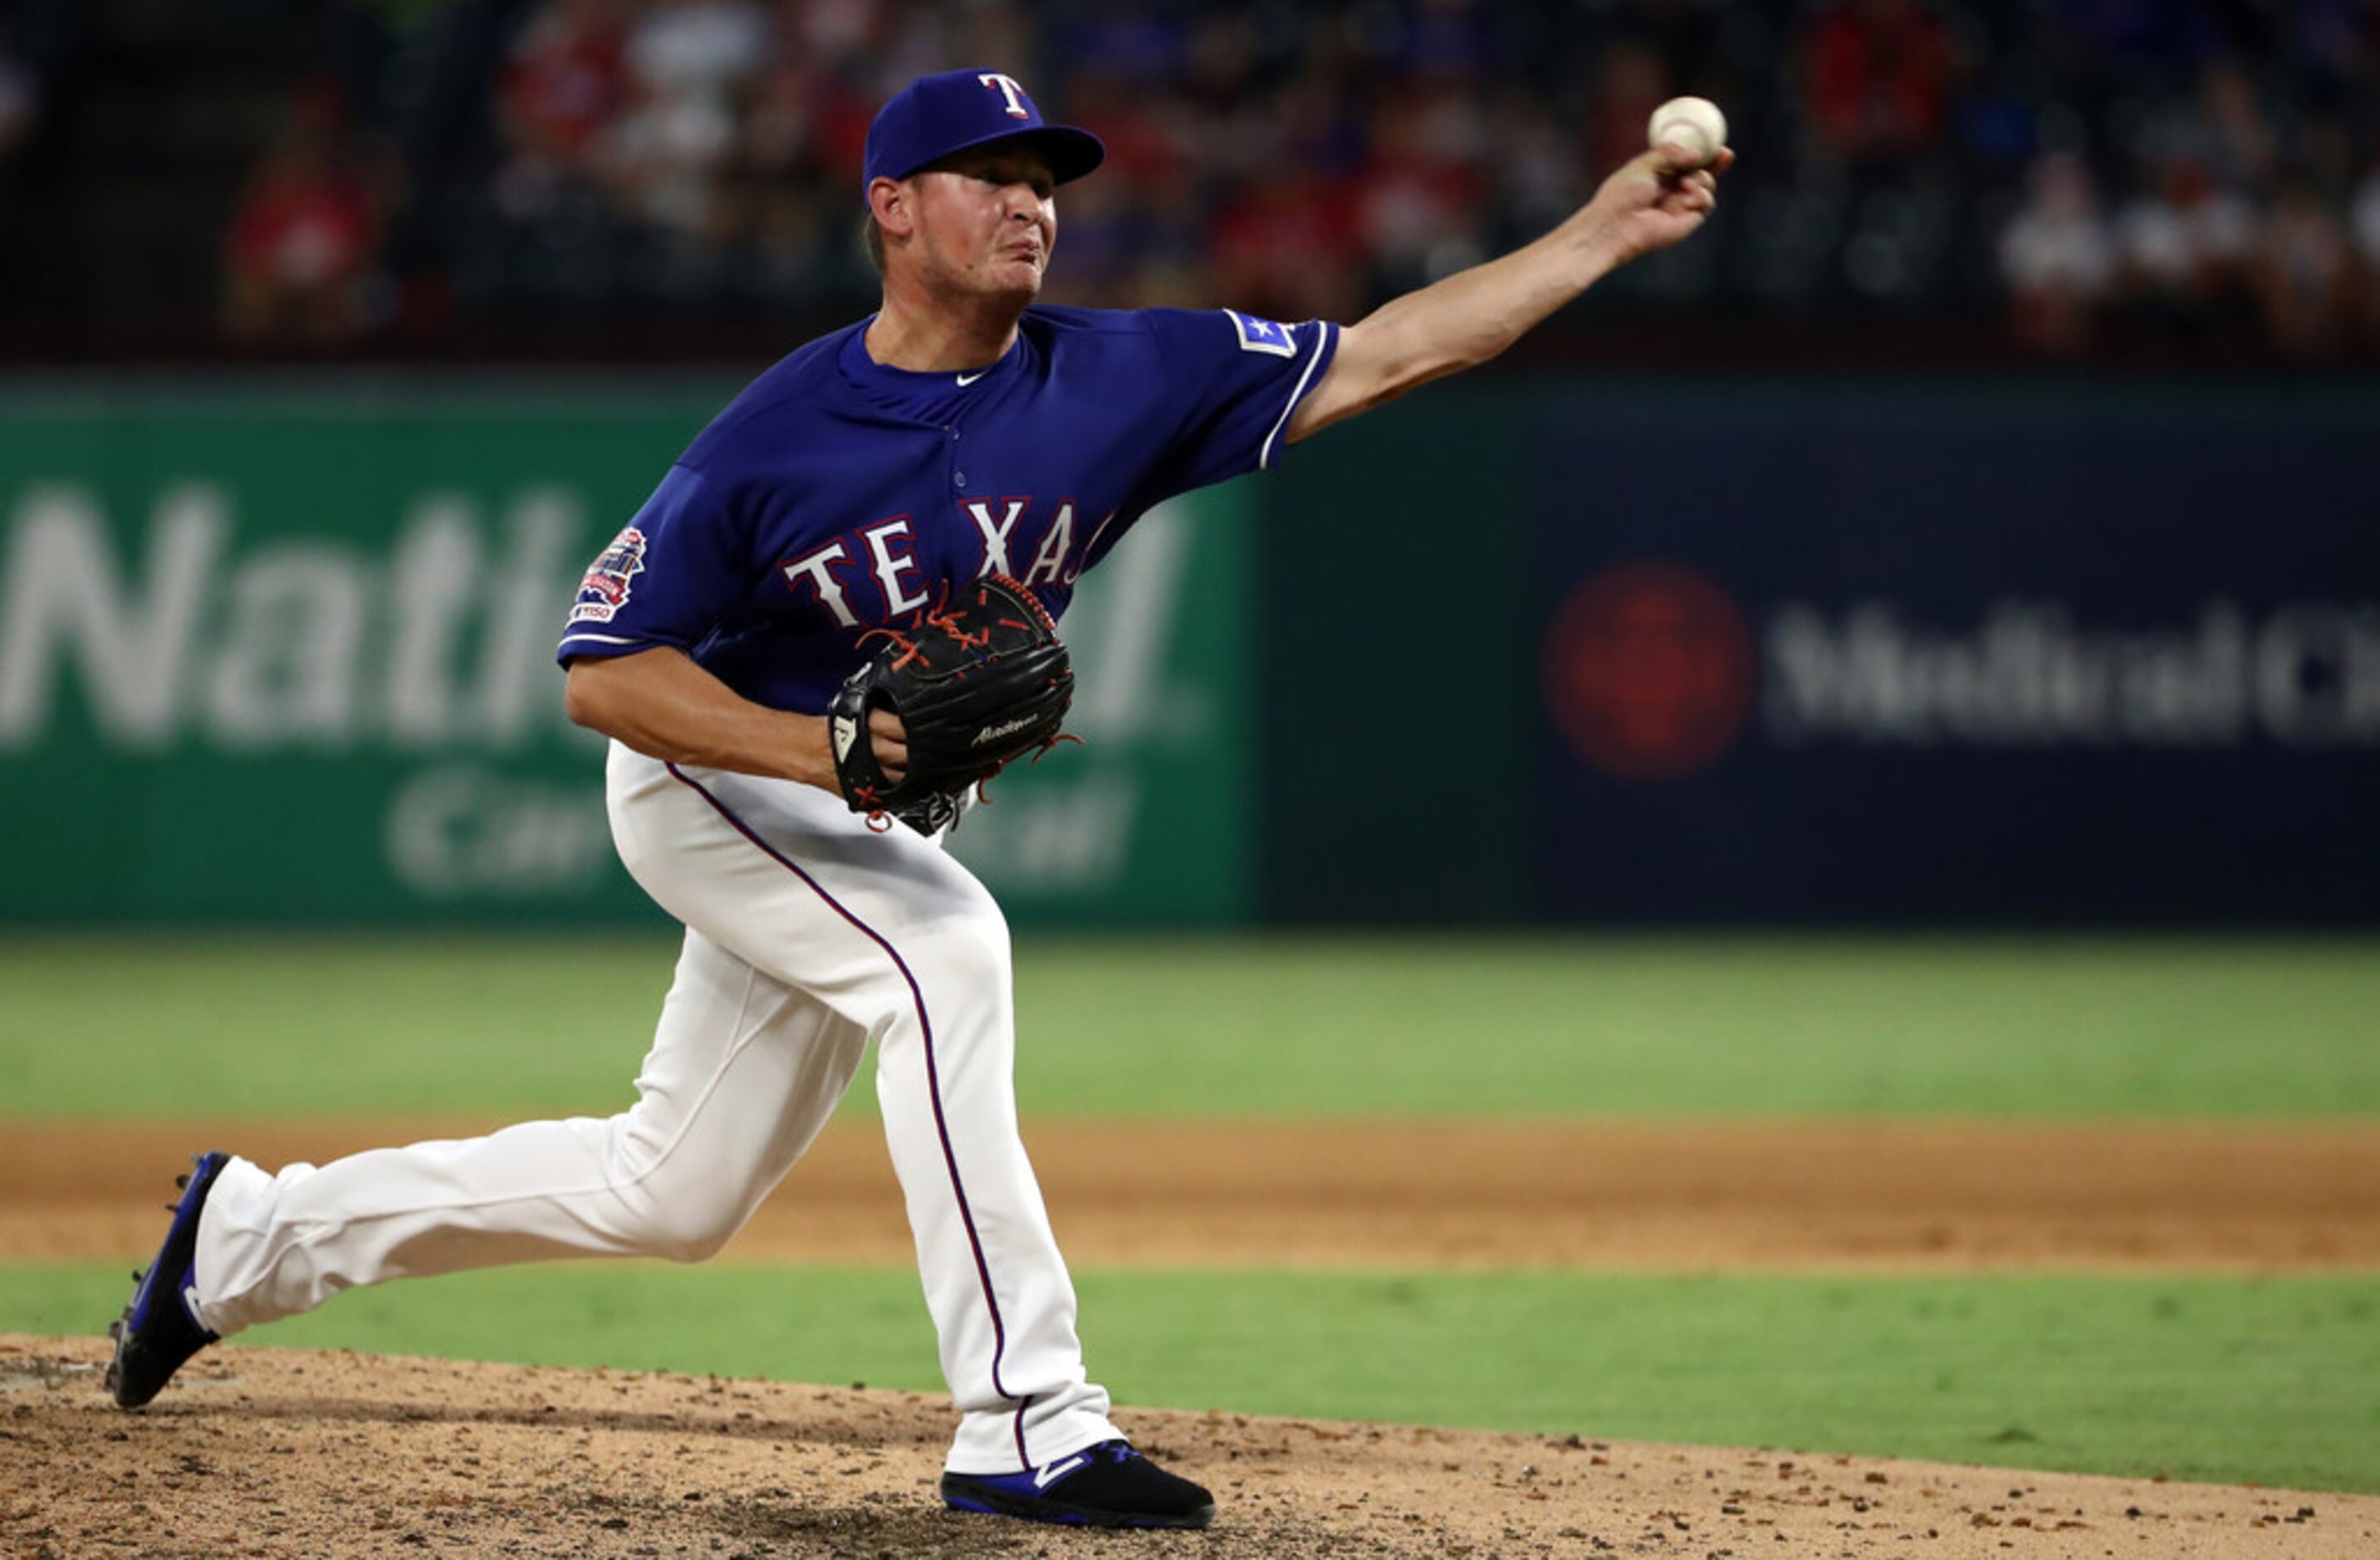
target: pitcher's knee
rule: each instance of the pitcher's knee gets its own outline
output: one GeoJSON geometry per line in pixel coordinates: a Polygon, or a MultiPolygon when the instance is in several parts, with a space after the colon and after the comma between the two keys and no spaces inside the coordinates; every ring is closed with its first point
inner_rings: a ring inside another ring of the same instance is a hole
{"type": "Polygon", "coordinates": [[[621,1118],[608,1164],[615,1233],[624,1245],[639,1253],[683,1262],[701,1261],[717,1254],[743,1226],[755,1204],[741,1187],[716,1173],[715,1165],[706,1174],[689,1161],[677,1164],[645,1152],[621,1118]]]}
{"type": "Polygon", "coordinates": [[[649,1248],[655,1256],[687,1264],[704,1261],[717,1255],[741,1228],[744,1222],[743,1210],[736,1209],[732,1217],[720,1217],[712,1210],[696,1210],[689,1213],[674,1213],[663,1219],[657,1227],[657,1238],[649,1248]]]}
{"type": "Polygon", "coordinates": [[[1012,988],[1011,946],[1006,921],[986,897],[983,911],[948,915],[906,929],[888,945],[892,955],[865,988],[855,993],[844,1013],[875,1037],[915,1026],[922,1007],[932,1029],[939,1034],[957,1010],[987,1003],[1006,1006],[1012,988]]]}
{"type": "Polygon", "coordinates": [[[1012,945],[1008,924],[998,905],[985,893],[966,906],[965,912],[948,917],[922,936],[922,945],[929,949],[933,968],[947,977],[978,984],[1007,986],[1011,979],[1012,945]]]}
{"type": "Polygon", "coordinates": [[[617,1195],[628,1216],[623,1235],[627,1244],[641,1254],[684,1262],[707,1261],[724,1248],[745,1223],[747,1211],[739,1203],[732,1203],[714,1193],[674,1195],[674,1188],[647,1185],[623,1188],[617,1195]]]}

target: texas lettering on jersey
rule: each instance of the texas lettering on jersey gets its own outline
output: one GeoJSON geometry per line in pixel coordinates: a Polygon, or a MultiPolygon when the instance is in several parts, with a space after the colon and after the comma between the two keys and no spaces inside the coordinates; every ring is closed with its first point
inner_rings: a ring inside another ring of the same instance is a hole
{"type": "MultiPolygon", "coordinates": [[[[927,606],[934,594],[916,556],[912,518],[905,514],[851,532],[799,558],[781,562],[778,567],[788,586],[842,628],[889,623],[927,606]]],[[[1076,545],[1075,506],[1071,500],[1060,502],[1045,527],[1023,525],[1033,500],[1028,497],[965,501],[959,506],[979,532],[982,551],[968,579],[993,572],[1015,579],[1055,612],[1063,608],[1064,593],[1078,581],[1084,562],[1076,545]],[[1022,530],[1026,537],[1039,532],[1028,563],[1020,567],[1010,556],[1022,530]]]]}
{"type": "Polygon", "coordinates": [[[861,323],[809,343],[762,374],[693,442],[587,576],[556,652],[563,663],[674,646],[755,702],[805,713],[822,713],[844,676],[864,658],[866,631],[931,607],[947,585],[995,571],[1021,580],[1058,617],[1078,581],[1148,509],[1173,495],[1271,465],[1295,408],[1329,368],[1338,327],[1319,321],[1290,325],[1227,311],[1094,311],[1035,306],[1023,314],[1014,344],[998,362],[958,372],[914,372],[874,361],[861,323]]]}

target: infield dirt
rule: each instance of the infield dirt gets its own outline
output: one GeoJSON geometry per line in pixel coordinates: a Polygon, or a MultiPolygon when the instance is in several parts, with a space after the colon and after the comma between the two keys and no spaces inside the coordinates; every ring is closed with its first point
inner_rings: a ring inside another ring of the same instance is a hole
{"type": "MultiPolygon", "coordinates": [[[[2380,1499],[1787,1454],[1127,1409],[1119,1419],[1141,1444],[1216,1489],[1223,1512],[1207,1534],[1088,1535],[942,1512],[933,1496],[951,1410],[933,1395],[724,1380],[330,1355],[228,1345],[202,1355],[150,1410],[119,1414],[100,1388],[104,1342],[0,1335],[0,1554],[16,1560],[121,1556],[2286,1556],[2314,1560],[2380,1554],[2380,1499]]],[[[2380,1128],[1923,1126],[1097,1126],[1044,1122],[1027,1131],[1069,1256],[1080,1266],[1142,1263],[1938,1270],[1997,1268],[2275,1272],[2380,1266],[2380,1128]]],[[[192,1147],[229,1146],[272,1165],[493,1124],[406,1122],[316,1125],[11,1125],[0,1154],[0,1250],[14,1260],[140,1258],[157,1238],[159,1179],[192,1147]]],[[[900,1202],[871,1124],[834,1127],[734,1246],[729,1261],[908,1261],[900,1202]]]]}
{"type": "Polygon", "coordinates": [[[1458,1557],[1629,1554],[1748,1560],[1755,1556],[2265,1556],[2324,1560],[2380,1552],[2380,1498],[2160,1483],[1749,1450],[1713,1450],[1401,1427],[1126,1410],[1120,1420],[1141,1446],[1210,1484],[1222,1511],[1201,1534],[1087,1534],[941,1511],[934,1493],[950,1417],[933,1396],[751,1382],[333,1355],[227,1346],[200,1356],[158,1403],[134,1415],[114,1410],[100,1387],[103,1344],[0,1335],[0,1545],[19,1560],[79,1560],[86,1555],[271,1557],[468,1555],[804,1557],[1184,1555],[1227,1560],[1308,1556],[1458,1557]]]}
{"type": "MultiPolygon", "coordinates": [[[[1674,1271],[1798,1269],[2260,1272],[2380,1268],[2380,1126],[2069,1126],[1950,1124],[1108,1124],[1037,1122],[1026,1133],[1060,1236],[1074,1265],[1578,1267],[1674,1271]]],[[[193,1150],[227,1147],[273,1168],[373,1147],[489,1130],[500,1122],[408,1121],[310,1124],[11,1124],[0,1153],[0,1250],[19,1261],[135,1258],[154,1247],[158,1185],[193,1150]]],[[[905,1264],[914,1259],[900,1197],[877,1127],[862,1121],[833,1124],[728,1250],[727,1260],[905,1264]]]]}

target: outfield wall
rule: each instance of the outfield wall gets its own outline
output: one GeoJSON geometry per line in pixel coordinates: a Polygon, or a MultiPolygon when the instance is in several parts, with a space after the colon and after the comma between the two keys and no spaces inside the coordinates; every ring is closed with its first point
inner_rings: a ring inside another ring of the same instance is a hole
{"type": "Polygon", "coordinates": [[[1395,407],[1328,435],[1266,493],[1272,654],[1330,699],[1269,701],[1262,752],[1284,796],[1268,810],[1269,910],[1289,920],[1520,918],[1598,923],[2365,923],[2380,918],[2380,392],[2285,383],[2206,387],[1611,382],[1488,386],[1395,407]],[[1293,810],[1286,793],[1393,743],[1392,782],[1293,810]]]}
{"type": "MultiPolygon", "coordinates": [[[[2371,922],[2380,901],[2380,395],[2276,384],[2207,390],[1504,381],[1440,386],[1293,451],[1281,472],[1195,496],[1153,518],[1087,582],[1066,626],[1083,674],[1079,747],[1002,781],[957,843],[1025,924],[1221,924],[1245,920],[1454,922],[2371,922]]],[[[600,802],[600,746],[563,720],[551,643],[579,572],[733,382],[662,389],[439,384],[18,386],[0,399],[0,803],[13,821],[0,919],[20,926],[105,922],[625,922],[654,917],[612,858],[600,802]]]]}

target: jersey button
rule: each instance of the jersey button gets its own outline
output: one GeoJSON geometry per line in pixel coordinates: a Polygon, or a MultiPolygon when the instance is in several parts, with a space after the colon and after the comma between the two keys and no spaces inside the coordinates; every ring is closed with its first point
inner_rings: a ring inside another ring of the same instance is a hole
{"type": "Polygon", "coordinates": [[[960,488],[967,486],[967,477],[963,471],[954,472],[954,485],[960,488]]]}

